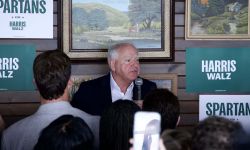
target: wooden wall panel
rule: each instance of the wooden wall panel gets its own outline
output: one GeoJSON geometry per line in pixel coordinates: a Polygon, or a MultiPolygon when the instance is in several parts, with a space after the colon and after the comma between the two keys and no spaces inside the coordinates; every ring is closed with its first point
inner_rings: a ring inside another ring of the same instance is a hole
{"type": "Polygon", "coordinates": [[[36,102],[38,103],[25,103],[17,104],[19,103],[7,104],[1,104],[0,107],[0,113],[5,116],[26,116],[32,114],[36,111],[40,104],[40,103],[36,102]]]}
{"type": "Polygon", "coordinates": [[[246,47],[248,47],[250,46],[250,42],[246,40],[241,41],[233,40],[230,41],[226,40],[222,41],[224,40],[187,40],[181,39],[177,38],[179,39],[175,39],[175,50],[185,50],[186,48],[193,47],[207,48],[211,47],[215,47],[221,48],[219,47],[228,48],[246,47]]]}
{"type": "MultiPolygon", "coordinates": [[[[176,73],[180,75],[185,75],[185,64],[181,63],[176,63],[174,64],[170,62],[168,62],[160,64],[156,63],[142,63],[141,66],[141,73],[176,73]]],[[[74,75],[93,74],[103,74],[107,73],[109,69],[107,64],[73,64],[72,67],[72,72],[74,75]]],[[[183,52],[182,56],[183,58],[185,54],[183,52]]]]}
{"type": "Polygon", "coordinates": [[[178,27],[180,26],[176,27],[175,28],[175,38],[183,38],[185,36],[184,31],[185,30],[184,27],[178,27]]]}
{"type": "Polygon", "coordinates": [[[175,51],[175,62],[178,63],[185,63],[185,52],[183,51],[175,51]]]}
{"type": "Polygon", "coordinates": [[[37,50],[38,51],[53,50],[58,48],[57,44],[57,40],[55,39],[40,40],[36,39],[31,39],[15,40],[17,39],[13,40],[4,40],[0,39],[0,44],[34,44],[37,50]]]}
{"type": "Polygon", "coordinates": [[[184,2],[177,2],[179,1],[175,2],[175,14],[184,14],[185,8],[184,2]]]}
{"type": "Polygon", "coordinates": [[[192,126],[194,125],[198,122],[199,118],[198,120],[198,115],[196,114],[181,114],[180,123],[179,125],[182,126],[192,126]]]}
{"type": "Polygon", "coordinates": [[[179,26],[184,25],[184,19],[185,21],[184,16],[184,14],[176,14],[175,17],[175,26],[179,26]]]}
{"type": "MultiPolygon", "coordinates": [[[[198,121],[198,93],[186,93],[186,72],[185,63],[186,59],[185,56],[186,48],[191,47],[250,47],[250,41],[235,41],[209,40],[185,40],[185,0],[175,0],[175,9],[174,18],[175,22],[173,22],[174,28],[173,33],[174,37],[174,60],[169,60],[165,62],[161,61],[162,62],[141,62],[141,73],[174,73],[178,74],[178,97],[180,101],[181,105],[181,120],[180,127],[192,128],[198,121]]],[[[26,92],[2,91],[0,94],[0,112],[4,117],[9,124],[28,115],[35,111],[38,106],[39,96],[38,92],[26,92]]],[[[62,39],[61,35],[62,35],[61,14],[60,1],[54,0],[54,32],[53,39],[0,39],[0,44],[35,44],[37,49],[37,53],[39,53],[48,50],[52,50],[57,49],[62,47],[60,44],[62,39]]],[[[72,74],[75,75],[100,74],[104,74],[108,72],[108,65],[104,62],[92,62],[94,61],[87,62],[77,61],[79,62],[72,61],[72,74]]]]}
{"type": "Polygon", "coordinates": [[[1,91],[0,94],[0,104],[11,103],[26,103],[39,102],[39,95],[37,91],[33,92],[34,91],[1,91]]]}
{"type": "Polygon", "coordinates": [[[197,114],[199,111],[199,105],[198,101],[194,100],[190,100],[188,101],[184,100],[180,100],[180,112],[183,114],[197,114]]]}

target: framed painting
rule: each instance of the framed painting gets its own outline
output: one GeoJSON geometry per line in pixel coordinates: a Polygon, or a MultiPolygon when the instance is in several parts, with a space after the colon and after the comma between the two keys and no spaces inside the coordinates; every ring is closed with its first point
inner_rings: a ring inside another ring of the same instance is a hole
{"type": "Polygon", "coordinates": [[[105,59],[107,50],[111,46],[117,43],[131,43],[136,46],[139,51],[139,57],[142,59],[171,59],[172,57],[171,51],[173,43],[171,38],[172,34],[171,32],[172,28],[172,11],[173,5],[172,0],[123,0],[119,1],[111,0],[67,0],[62,1],[63,21],[63,38],[62,44],[63,50],[71,59],[92,60],[105,59]]]}
{"type": "Polygon", "coordinates": [[[186,28],[185,37],[187,40],[208,39],[217,39],[228,40],[239,39],[248,40],[250,39],[249,10],[249,0],[187,0],[186,3],[186,11],[185,26],[186,28]]]}
{"type": "MultiPolygon", "coordinates": [[[[156,83],[157,84],[157,88],[163,88],[168,89],[174,93],[176,96],[177,94],[177,83],[178,79],[177,74],[168,73],[164,74],[162,73],[158,74],[154,73],[156,74],[143,74],[139,76],[146,79],[147,79],[156,83]]],[[[103,75],[99,74],[95,74],[97,75],[75,75],[71,77],[72,81],[73,81],[73,85],[70,91],[70,96],[72,99],[73,94],[77,91],[79,87],[81,82],[83,82],[97,78],[103,75]]]]}
{"type": "Polygon", "coordinates": [[[143,74],[140,76],[146,79],[148,79],[156,83],[157,84],[157,88],[163,88],[167,89],[171,91],[176,95],[177,95],[177,83],[178,79],[177,74],[168,73],[164,74],[163,73],[159,74],[143,74]]]}

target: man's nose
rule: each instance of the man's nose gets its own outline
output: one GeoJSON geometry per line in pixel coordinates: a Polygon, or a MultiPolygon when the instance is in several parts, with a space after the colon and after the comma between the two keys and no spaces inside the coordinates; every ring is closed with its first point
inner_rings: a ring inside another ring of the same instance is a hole
{"type": "Polygon", "coordinates": [[[132,65],[136,67],[140,66],[139,65],[139,62],[137,60],[133,60],[135,61],[132,61],[131,65],[132,65]]]}

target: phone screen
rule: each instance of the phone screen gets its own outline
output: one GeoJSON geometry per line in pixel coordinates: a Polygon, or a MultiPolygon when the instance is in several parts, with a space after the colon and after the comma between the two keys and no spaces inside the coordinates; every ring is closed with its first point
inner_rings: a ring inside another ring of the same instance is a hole
{"type": "Polygon", "coordinates": [[[148,112],[140,111],[136,113],[134,119],[134,127],[133,134],[134,142],[133,146],[134,150],[158,150],[159,148],[159,143],[160,125],[160,120],[161,122],[160,114],[156,112],[148,112]]]}

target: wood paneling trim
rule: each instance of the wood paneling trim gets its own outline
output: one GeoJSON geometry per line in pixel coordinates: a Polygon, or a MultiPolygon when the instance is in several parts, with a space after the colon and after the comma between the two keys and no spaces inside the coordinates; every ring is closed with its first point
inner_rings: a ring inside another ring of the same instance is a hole
{"type": "Polygon", "coordinates": [[[175,62],[181,63],[185,63],[185,51],[175,51],[175,62]]]}
{"type": "MultiPolygon", "coordinates": [[[[185,75],[185,64],[184,64],[176,62],[174,63],[156,64],[147,64],[141,63],[141,72],[142,74],[153,73],[176,73],[179,75],[185,75]]],[[[73,64],[72,67],[72,71],[73,75],[80,75],[97,74],[105,74],[109,72],[109,69],[107,64],[73,64]]],[[[183,54],[185,53],[181,54],[181,55],[185,55],[183,54]]],[[[181,56],[183,57],[185,56],[181,56]]]]}
{"type": "Polygon", "coordinates": [[[193,101],[189,100],[191,101],[186,101],[180,100],[180,108],[181,114],[194,114],[199,113],[199,102],[196,100],[193,101]]]}
{"type": "Polygon", "coordinates": [[[53,1],[53,13],[56,14],[58,13],[58,9],[56,8],[58,8],[57,3],[57,1],[53,1]]]}
{"type": "Polygon", "coordinates": [[[217,41],[219,40],[189,40],[179,39],[175,39],[175,49],[178,50],[185,50],[187,48],[194,47],[207,48],[211,47],[218,48],[222,47],[223,48],[231,48],[246,47],[250,47],[250,41],[246,40],[239,41],[233,40],[229,41],[225,40],[220,40],[220,42],[217,41]]]}
{"type": "Polygon", "coordinates": [[[179,26],[183,26],[185,23],[185,18],[184,14],[175,14],[175,25],[179,26]]]}
{"type": "Polygon", "coordinates": [[[4,116],[27,116],[33,114],[37,109],[40,105],[40,103],[25,103],[27,104],[23,103],[25,104],[0,104],[0,114],[4,116]]]}
{"type": "Polygon", "coordinates": [[[198,114],[181,114],[180,123],[179,125],[181,126],[194,125],[198,123],[199,119],[199,118],[198,114]]]}
{"type": "Polygon", "coordinates": [[[187,94],[186,89],[178,89],[178,96],[179,100],[198,100],[198,96],[200,96],[196,93],[188,93],[187,94]]]}
{"type": "Polygon", "coordinates": [[[183,13],[184,15],[185,11],[184,13],[185,9],[185,3],[183,2],[175,2],[175,13],[178,14],[183,13]]]}
{"type": "Polygon", "coordinates": [[[178,76],[178,89],[185,89],[186,85],[186,78],[183,76],[178,76]]]}
{"type": "Polygon", "coordinates": [[[184,38],[185,36],[185,27],[181,27],[177,26],[179,27],[175,27],[175,38],[184,38]]]}
{"type": "Polygon", "coordinates": [[[53,50],[57,49],[57,40],[55,39],[14,39],[12,40],[0,40],[0,44],[34,44],[36,46],[36,50],[38,51],[53,50]]]}
{"type": "Polygon", "coordinates": [[[0,94],[0,103],[4,104],[5,103],[24,103],[35,102],[39,102],[39,93],[36,91],[1,91],[0,94]]]}

